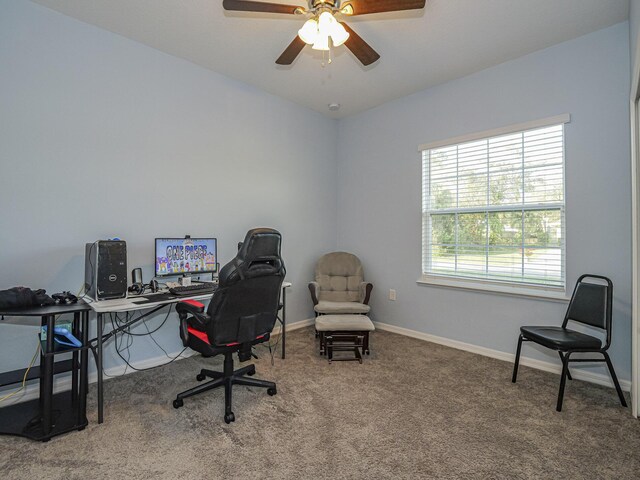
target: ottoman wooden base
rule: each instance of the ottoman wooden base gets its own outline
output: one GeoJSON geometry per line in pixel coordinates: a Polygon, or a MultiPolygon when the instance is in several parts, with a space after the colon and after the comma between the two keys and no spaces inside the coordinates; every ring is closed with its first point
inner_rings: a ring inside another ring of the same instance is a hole
{"type": "Polygon", "coordinates": [[[362,354],[370,354],[369,343],[369,332],[376,330],[370,319],[364,315],[323,315],[316,318],[316,330],[320,339],[320,354],[328,357],[329,364],[333,361],[343,361],[356,360],[362,363],[362,354]],[[338,351],[353,352],[354,357],[338,358],[334,358],[333,354],[338,351]]]}

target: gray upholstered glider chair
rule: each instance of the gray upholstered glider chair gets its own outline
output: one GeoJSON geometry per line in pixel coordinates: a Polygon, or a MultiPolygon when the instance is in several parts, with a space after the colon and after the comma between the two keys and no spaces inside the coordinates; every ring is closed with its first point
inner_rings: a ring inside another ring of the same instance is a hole
{"type": "Polygon", "coordinates": [[[318,260],[315,270],[315,281],[309,283],[309,288],[314,305],[315,315],[324,314],[330,315],[351,314],[366,314],[370,311],[369,300],[373,285],[364,281],[364,277],[362,265],[358,257],[350,253],[344,252],[333,252],[323,256],[318,260]]]}

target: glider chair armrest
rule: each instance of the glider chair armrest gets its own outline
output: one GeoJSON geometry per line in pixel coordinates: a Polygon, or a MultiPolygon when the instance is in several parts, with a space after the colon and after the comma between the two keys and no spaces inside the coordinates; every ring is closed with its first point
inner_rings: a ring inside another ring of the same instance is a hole
{"type": "Polygon", "coordinates": [[[359,286],[359,295],[360,303],[362,303],[368,305],[370,300],[371,290],[372,292],[373,287],[372,283],[366,282],[361,282],[359,286]]]}
{"type": "Polygon", "coordinates": [[[318,304],[319,300],[318,300],[320,289],[320,285],[316,282],[309,282],[308,286],[314,306],[318,304]]]}

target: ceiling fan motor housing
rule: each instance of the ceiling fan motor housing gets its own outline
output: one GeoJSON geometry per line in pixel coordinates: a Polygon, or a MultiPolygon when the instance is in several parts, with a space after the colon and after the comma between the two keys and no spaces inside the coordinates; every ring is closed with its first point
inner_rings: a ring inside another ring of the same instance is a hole
{"type": "Polygon", "coordinates": [[[310,6],[313,9],[323,6],[326,6],[334,8],[338,8],[339,6],[340,1],[338,0],[309,0],[310,6]]]}

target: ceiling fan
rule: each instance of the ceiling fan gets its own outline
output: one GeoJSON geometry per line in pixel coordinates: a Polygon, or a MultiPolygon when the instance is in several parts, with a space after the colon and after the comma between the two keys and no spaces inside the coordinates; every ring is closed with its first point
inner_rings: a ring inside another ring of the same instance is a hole
{"type": "Polygon", "coordinates": [[[237,11],[300,15],[309,17],[292,42],[275,62],[280,65],[290,65],[308,43],[316,50],[328,51],[330,42],[336,47],[344,44],[358,59],[366,67],[380,58],[379,54],[345,23],[335,19],[335,15],[349,16],[424,8],[426,0],[308,0],[308,8],[292,5],[288,5],[249,0],[223,0],[223,9],[237,11]]]}

